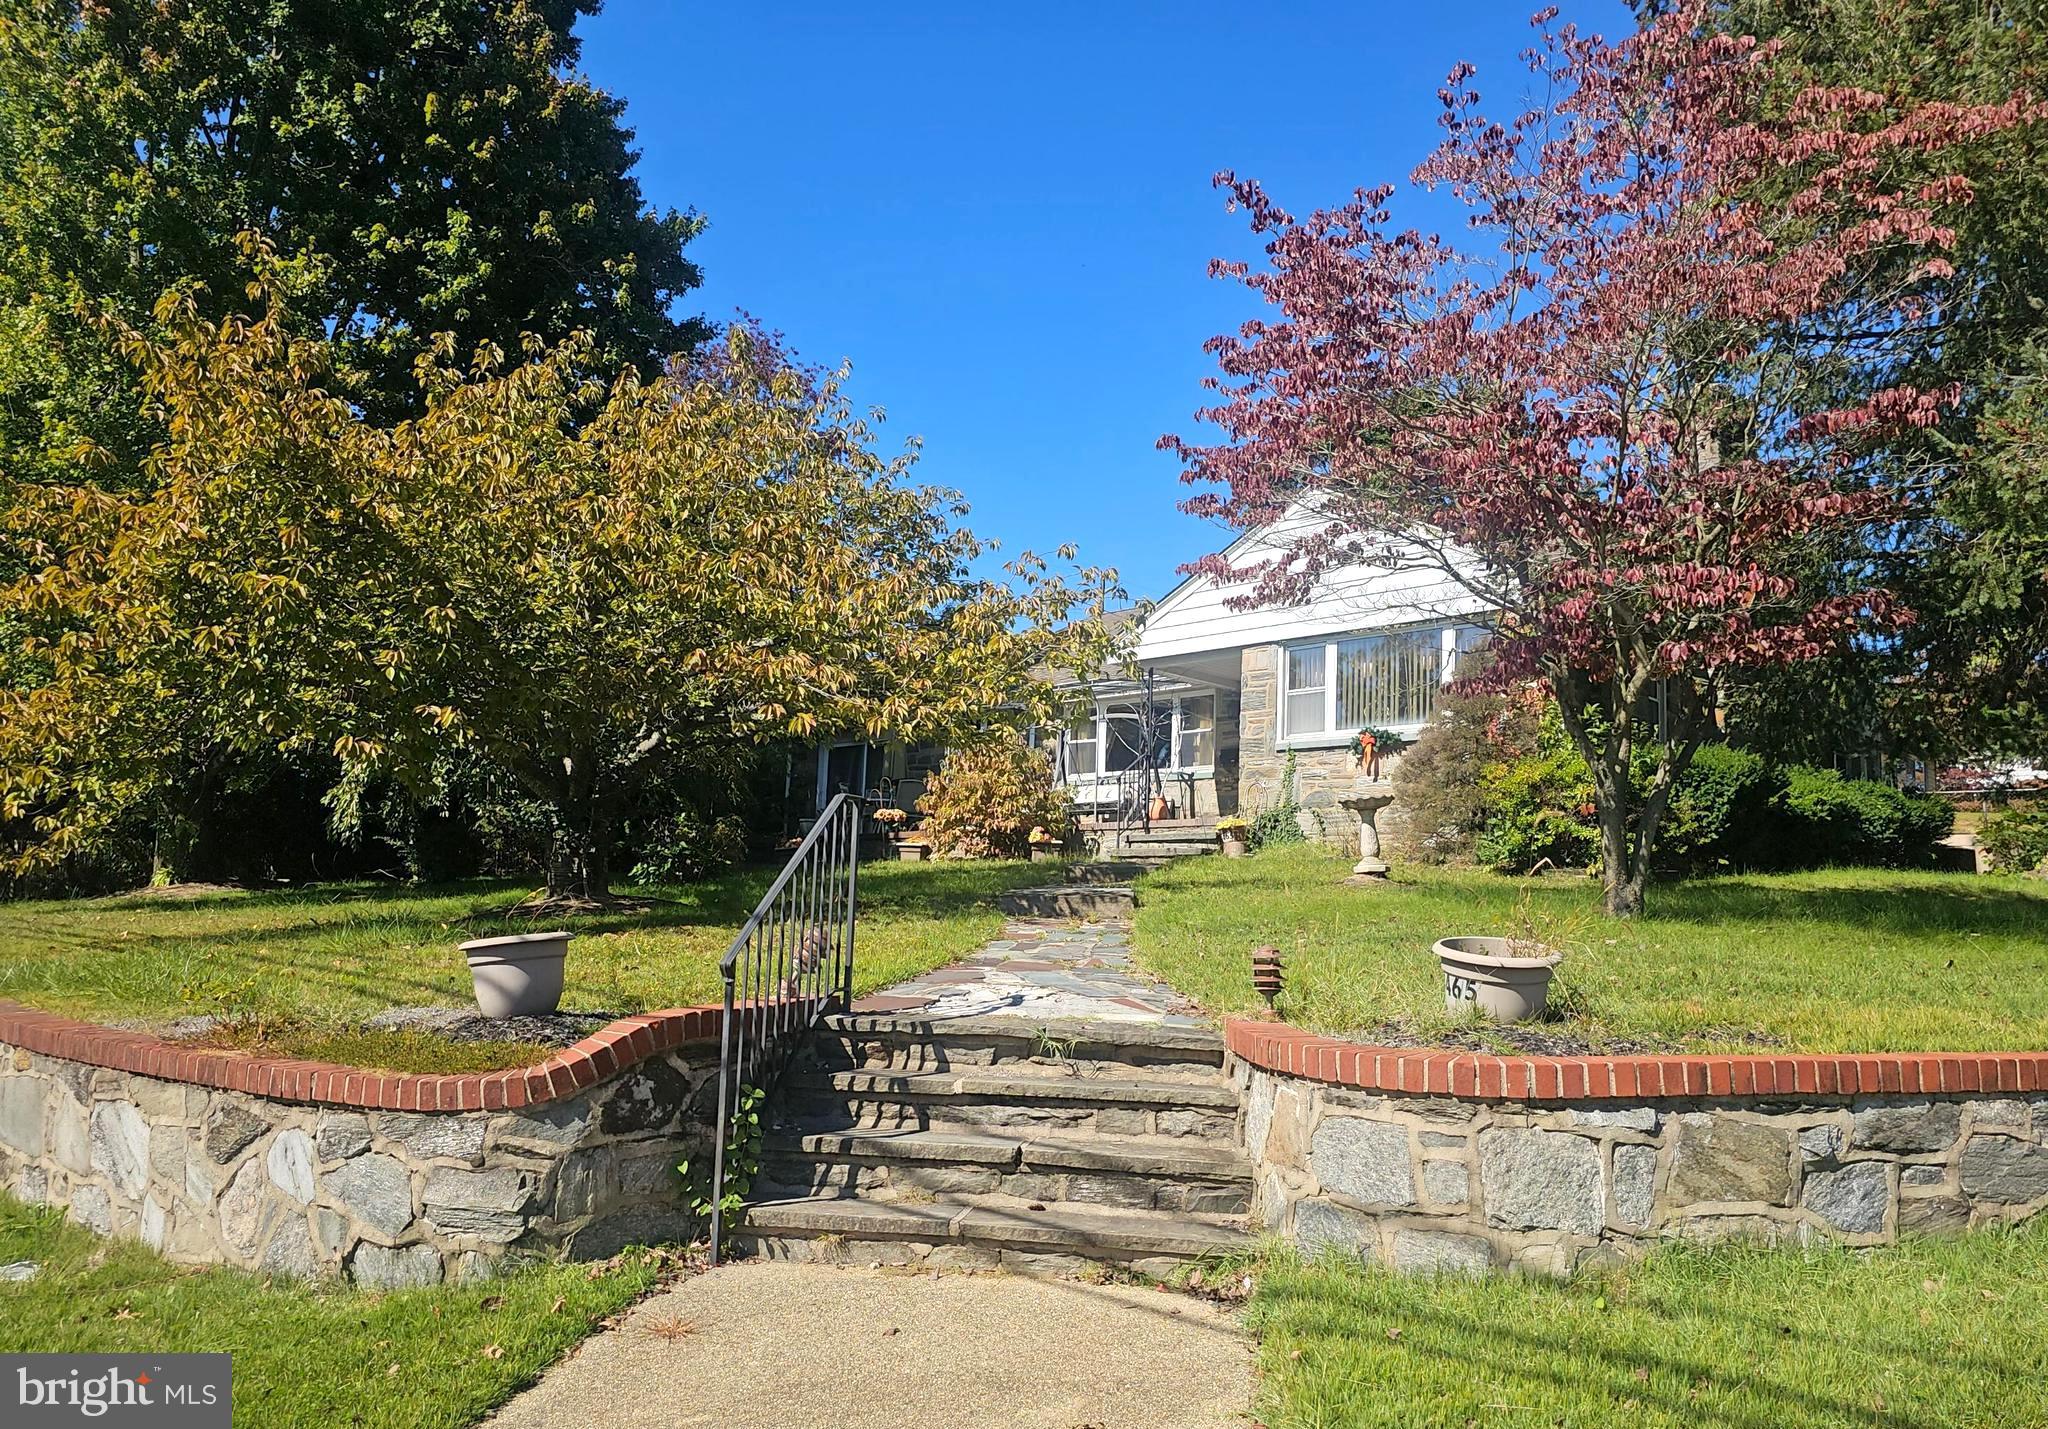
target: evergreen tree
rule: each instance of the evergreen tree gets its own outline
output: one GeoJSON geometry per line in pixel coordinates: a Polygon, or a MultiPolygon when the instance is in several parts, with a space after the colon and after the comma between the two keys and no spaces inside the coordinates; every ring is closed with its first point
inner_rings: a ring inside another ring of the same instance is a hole
{"type": "Polygon", "coordinates": [[[221,314],[242,306],[248,274],[235,236],[255,230],[282,256],[295,314],[335,336],[349,396],[375,416],[410,414],[420,401],[411,366],[431,334],[453,332],[462,351],[488,341],[515,350],[524,331],[557,340],[576,328],[593,333],[592,365],[653,367],[702,338],[702,323],[671,316],[672,304],[700,281],[683,248],[701,227],[694,214],[649,211],[636,180],[622,105],[578,74],[574,25],[595,0],[13,0],[0,13],[0,471],[15,479],[56,479],[83,444],[99,452],[104,481],[122,485],[158,431],[139,410],[134,374],[80,309],[100,307],[145,324],[159,295],[182,284],[204,285],[203,311],[221,314]]]}

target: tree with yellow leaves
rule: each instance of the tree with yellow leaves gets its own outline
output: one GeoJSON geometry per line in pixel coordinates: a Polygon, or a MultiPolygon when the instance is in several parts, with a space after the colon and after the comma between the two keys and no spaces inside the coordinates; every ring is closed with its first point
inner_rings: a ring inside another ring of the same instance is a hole
{"type": "Polygon", "coordinates": [[[168,756],[196,739],[229,748],[332,749],[345,770],[337,800],[386,773],[431,799],[437,762],[458,749],[511,775],[553,814],[550,899],[603,899],[613,819],[640,783],[738,743],[832,731],[929,741],[1045,713],[1051,696],[1027,672],[1045,664],[1087,668],[1105,655],[1091,612],[1115,595],[1113,573],[1086,569],[1064,578],[1026,554],[994,580],[976,571],[989,548],[960,526],[957,495],[911,481],[911,456],[884,457],[832,377],[806,373],[759,333],[736,327],[714,348],[650,381],[629,370],[608,386],[582,379],[588,344],[532,345],[517,363],[488,347],[462,368],[447,341],[419,360],[424,414],[394,427],[374,424],[333,387],[327,345],[295,335],[273,292],[250,289],[263,315],[210,323],[174,298],[157,313],[162,339],[127,329],[121,338],[168,430],[140,492],[48,487],[19,492],[10,517],[29,571],[0,594],[0,610],[27,624],[39,685],[9,691],[0,731],[0,804],[17,872],[84,851],[181,762],[168,756]]]}

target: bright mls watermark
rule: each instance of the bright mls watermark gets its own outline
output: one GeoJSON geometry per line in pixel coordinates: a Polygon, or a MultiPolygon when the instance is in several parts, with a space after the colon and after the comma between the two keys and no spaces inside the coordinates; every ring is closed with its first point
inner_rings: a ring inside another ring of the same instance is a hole
{"type": "Polygon", "coordinates": [[[40,1429],[89,1423],[116,1429],[228,1429],[231,1422],[231,1356],[224,1354],[106,1355],[0,1354],[0,1411],[0,1424],[10,1429],[40,1429]]]}

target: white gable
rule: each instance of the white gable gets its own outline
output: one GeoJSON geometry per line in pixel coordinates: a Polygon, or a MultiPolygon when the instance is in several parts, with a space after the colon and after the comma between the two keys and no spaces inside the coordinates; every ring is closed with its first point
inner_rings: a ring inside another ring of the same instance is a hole
{"type": "MultiPolygon", "coordinates": [[[[1415,561],[1392,568],[1358,565],[1324,572],[1306,602],[1237,609],[1233,603],[1253,593],[1253,584],[1220,582],[1209,574],[1192,577],[1169,594],[1146,618],[1134,655],[1141,662],[1310,637],[1462,619],[1485,613],[1489,607],[1439,570],[1422,569],[1419,550],[1415,561]]],[[[1247,570],[1284,553],[1290,540],[1314,529],[1320,519],[1298,507],[1281,520],[1242,536],[1223,553],[1233,570],[1247,570]]]]}

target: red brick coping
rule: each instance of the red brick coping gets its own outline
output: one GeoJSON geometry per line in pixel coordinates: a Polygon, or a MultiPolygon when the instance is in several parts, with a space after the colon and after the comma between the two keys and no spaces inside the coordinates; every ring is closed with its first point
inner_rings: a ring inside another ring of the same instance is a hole
{"type": "Polygon", "coordinates": [[[248,1055],[169,1042],[146,1033],[113,1029],[0,1001],[0,1042],[35,1053],[130,1073],[292,1101],[378,1109],[437,1112],[513,1109],[563,1099],[649,1057],[685,1044],[717,1040],[723,1013],[718,1007],[676,1009],[623,1017],[532,1066],[499,1072],[452,1075],[393,1074],[323,1062],[248,1055]]]}
{"type": "Polygon", "coordinates": [[[1281,1023],[1229,1018],[1224,1028],[1227,1050],[1249,1063],[1268,1070],[1361,1089],[1482,1099],[1557,1101],[1706,1097],[1767,1097],[1880,1093],[1965,1094],[2033,1092],[2048,1088],[2048,1053],[1950,1054],[1510,1057],[1443,1050],[1380,1047],[1319,1035],[1281,1023]]]}

